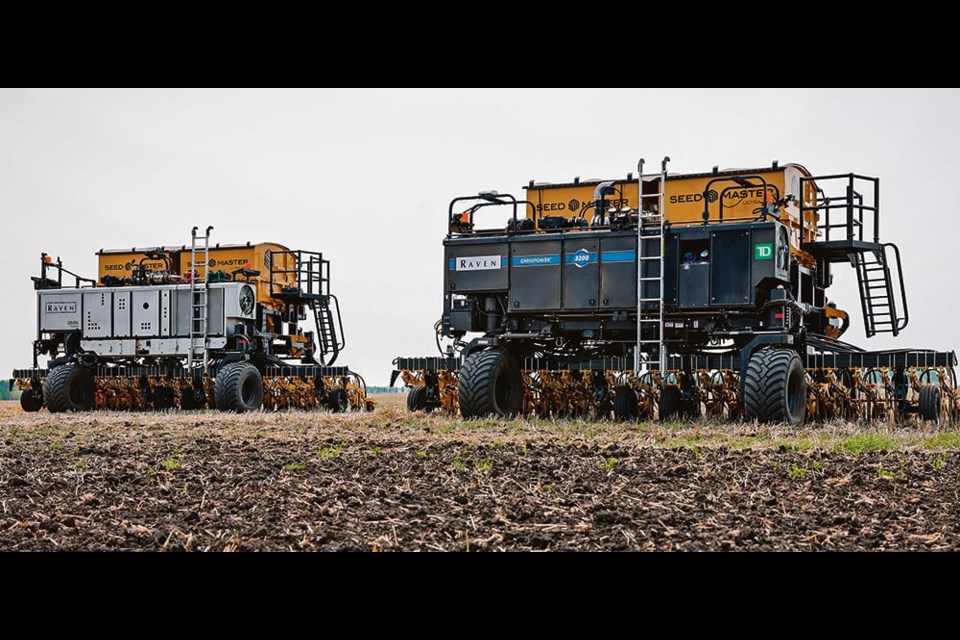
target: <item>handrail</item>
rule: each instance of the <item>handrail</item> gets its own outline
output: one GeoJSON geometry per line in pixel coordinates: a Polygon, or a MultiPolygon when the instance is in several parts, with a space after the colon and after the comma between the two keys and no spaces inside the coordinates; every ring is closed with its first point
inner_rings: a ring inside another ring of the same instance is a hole
{"type": "Polygon", "coordinates": [[[873,244],[880,244],[880,207],[879,178],[849,173],[818,176],[805,176],[800,178],[798,200],[800,215],[800,227],[801,237],[805,237],[808,228],[805,216],[805,212],[812,211],[819,216],[823,212],[823,220],[816,223],[816,231],[824,231],[824,241],[831,241],[831,230],[846,228],[846,241],[864,241],[864,231],[866,227],[864,219],[864,212],[873,213],[873,244]],[[827,196],[824,183],[832,181],[846,181],[842,196],[827,196]],[[864,203],[864,194],[856,190],[858,181],[872,184],[872,203],[864,203]],[[817,202],[809,205],[804,202],[807,184],[813,184],[818,196],[817,202]],[[831,212],[836,209],[846,210],[846,216],[843,222],[834,224],[831,219],[831,212]]]}
{"type": "MultiPolygon", "coordinates": [[[[512,224],[509,224],[506,231],[508,235],[519,232],[517,222],[518,205],[526,205],[530,209],[535,228],[539,227],[536,206],[529,200],[517,200],[512,194],[501,194],[491,191],[469,196],[463,196],[455,198],[450,202],[448,209],[448,238],[454,236],[454,221],[457,217],[457,223],[464,224],[460,217],[465,213],[469,213],[469,219],[467,223],[470,230],[468,233],[481,233],[487,231],[499,231],[499,229],[493,229],[478,231],[474,230],[474,215],[479,209],[490,206],[511,206],[513,210],[512,217],[512,224]],[[482,200],[470,207],[466,211],[455,214],[453,208],[457,202],[482,200]],[[505,201],[500,199],[509,199],[505,201]]],[[[464,234],[463,230],[456,233],[464,234]]]]}
{"type": "Polygon", "coordinates": [[[901,299],[903,310],[903,318],[897,318],[897,331],[904,329],[907,325],[909,321],[909,313],[907,305],[907,301],[900,253],[897,245],[893,243],[884,243],[883,246],[893,248],[896,258],[897,268],[901,299]]]}
{"type": "Polygon", "coordinates": [[[269,276],[269,286],[270,294],[281,293],[283,286],[289,286],[289,283],[277,282],[277,276],[288,274],[294,274],[296,278],[296,285],[304,293],[311,295],[329,295],[330,285],[330,261],[323,259],[323,254],[319,252],[300,250],[273,251],[269,276]],[[294,264],[292,268],[278,269],[278,264],[284,256],[292,257],[294,264]],[[302,290],[305,284],[306,290],[302,290]]]}
{"type": "Polygon", "coordinates": [[[49,255],[45,253],[41,253],[41,275],[39,280],[34,278],[36,288],[41,289],[52,288],[45,285],[53,280],[47,279],[47,269],[57,269],[57,288],[63,288],[63,275],[66,274],[75,278],[75,288],[81,288],[81,283],[88,283],[92,286],[96,286],[97,282],[95,279],[85,278],[63,267],[61,258],[58,258],[56,263],[52,262],[49,255]]]}
{"type": "Polygon", "coordinates": [[[702,193],[704,208],[702,219],[702,224],[708,224],[710,219],[709,205],[710,201],[709,195],[713,184],[720,182],[734,182],[737,186],[730,186],[723,189],[717,198],[719,204],[718,221],[723,222],[724,195],[730,190],[740,188],[761,188],[763,193],[762,212],[760,217],[765,218],[768,213],[766,206],[767,202],[766,194],[772,186],[775,193],[775,201],[779,201],[780,194],[778,189],[775,185],[769,185],[762,175],[739,175],[735,176],[723,176],[714,178],[707,182],[702,193]],[[747,180],[760,180],[760,185],[752,184],[745,185],[740,182],[747,180]]]}
{"type": "MultiPolygon", "coordinates": [[[[338,298],[332,294],[327,297],[333,301],[333,313],[336,317],[339,331],[338,334],[339,338],[339,342],[336,349],[337,353],[345,348],[345,335],[343,329],[342,318],[340,314],[338,298]]],[[[336,354],[333,359],[336,360],[336,354]]],[[[333,361],[331,360],[331,365],[333,361]]]]}

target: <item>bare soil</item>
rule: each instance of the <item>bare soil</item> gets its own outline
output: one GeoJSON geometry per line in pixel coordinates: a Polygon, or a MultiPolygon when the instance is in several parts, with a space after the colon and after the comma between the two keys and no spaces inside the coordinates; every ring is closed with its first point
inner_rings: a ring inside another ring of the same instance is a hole
{"type": "Polygon", "coordinates": [[[15,404],[0,405],[0,550],[921,550],[960,549],[958,530],[960,453],[952,448],[925,449],[912,434],[892,433],[878,445],[850,454],[843,425],[810,431],[758,429],[757,425],[623,425],[580,422],[464,421],[404,412],[395,396],[373,414],[264,413],[240,416],[211,413],[151,414],[96,413],[64,416],[22,413],[15,404]],[[737,437],[714,438],[714,428],[737,437]]]}

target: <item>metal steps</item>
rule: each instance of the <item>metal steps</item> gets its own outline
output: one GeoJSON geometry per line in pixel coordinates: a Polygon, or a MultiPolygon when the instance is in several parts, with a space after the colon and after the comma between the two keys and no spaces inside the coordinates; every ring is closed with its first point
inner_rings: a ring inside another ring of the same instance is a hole
{"type": "MultiPolygon", "coordinates": [[[[904,309],[898,310],[895,291],[890,267],[886,252],[887,245],[879,245],[874,250],[851,254],[850,258],[856,270],[865,328],[867,337],[871,337],[879,333],[890,333],[896,336],[907,324],[905,299],[901,298],[904,309]]],[[[899,268],[899,259],[896,264],[899,268]]]]}
{"type": "Polygon", "coordinates": [[[194,226],[191,233],[191,272],[190,283],[191,321],[187,363],[188,369],[192,370],[196,361],[202,360],[204,373],[209,368],[209,352],[207,347],[208,329],[209,243],[212,226],[207,227],[204,236],[198,236],[198,227],[194,226]]]}
{"type": "Polygon", "coordinates": [[[665,196],[666,168],[670,157],[665,157],[662,161],[658,192],[650,194],[643,194],[644,180],[643,169],[645,162],[642,158],[638,163],[637,285],[636,334],[636,343],[634,347],[634,375],[639,376],[643,373],[662,368],[668,357],[663,338],[664,323],[663,318],[663,242],[665,226],[665,196]],[[658,262],[656,276],[648,276],[654,261],[658,262]],[[655,289],[655,295],[651,296],[651,289],[655,289]]]}
{"type": "Polygon", "coordinates": [[[337,299],[332,296],[328,296],[316,302],[313,306],[315,321],[317,329],[317,337],[318,357],[321,364],[333,364],[344,345],[342,339],[338,334],[339,317],[337,299]],[[326,361],[329,356],[329,362],[326,361]]]}

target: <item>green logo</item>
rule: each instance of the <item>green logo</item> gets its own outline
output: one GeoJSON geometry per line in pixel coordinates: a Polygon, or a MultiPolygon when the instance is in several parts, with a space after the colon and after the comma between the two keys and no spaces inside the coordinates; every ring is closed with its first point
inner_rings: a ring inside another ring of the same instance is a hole
{"type": "Polygon", "coordinates": [[[764,244],[759,244],[755,245],[754,257],[756,261],[767,260],[773,260],[773,243],[766,243],[764,244]]]}

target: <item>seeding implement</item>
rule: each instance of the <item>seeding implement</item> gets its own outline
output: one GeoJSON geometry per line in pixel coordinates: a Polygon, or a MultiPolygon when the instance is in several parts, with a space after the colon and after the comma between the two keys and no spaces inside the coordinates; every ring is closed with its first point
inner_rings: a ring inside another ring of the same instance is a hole
{"type": "Polygon", "coordinates": [[[954,372],[955,353],[924,350],[867,351],[840,340],[850,325],[849,315],[827,297],[836,264],[847,264],[856,271],[865,336],[901,333],[909,318],[898,247],[880,240],[879,179],[853,174],[814,176],[797,164],[695,174],[668,174],[666,157],[659,173],[644,174],[642,159],[637,173],[620,180],[578,180],[566,184],[528,183],[524,200],[490,190],[450,202],[445,249],[443,315],[435,328],[439,338],[453,340],[437,357],[395,359],[393,376],[409,386],[409,409],[442,409],[463,415],[611,416],[617,419],[670,419],[708,414],[725,418],[798,423],[808,419],[901,419],[913,414],[930,421],[952,420],[960,407],[954,372]],[[504,227],[483,229],[476,218],[491,208],[506,210],[511,216],[504,227]]]}
{"type": "Polygon", "coordinates": [[[333,366],[345,343],[337,298],[330,293],[330,264],[320,253],[290,249],[274,243],[210,246],[210,226],[202,236],[194,227],[190,246],[100,251],[98,279],[82,278],[42,253],[40,276],[33,279],[37,295],[37,337],[33,344],[33,368],[15,370],[9,386],[18,385],[23,409],[34,412],[45,406],[51,412],[99,409],[128,410],[214,408],[239,412],[268,408],[374,409],[374,400],[367,398],[363,379],[345,366],[333,366]],[[303,323],[312,322],[316,331],[304,331],[303,323]],[[49,360],[46,369],[38,364],[43,355],[49,360]]]}

